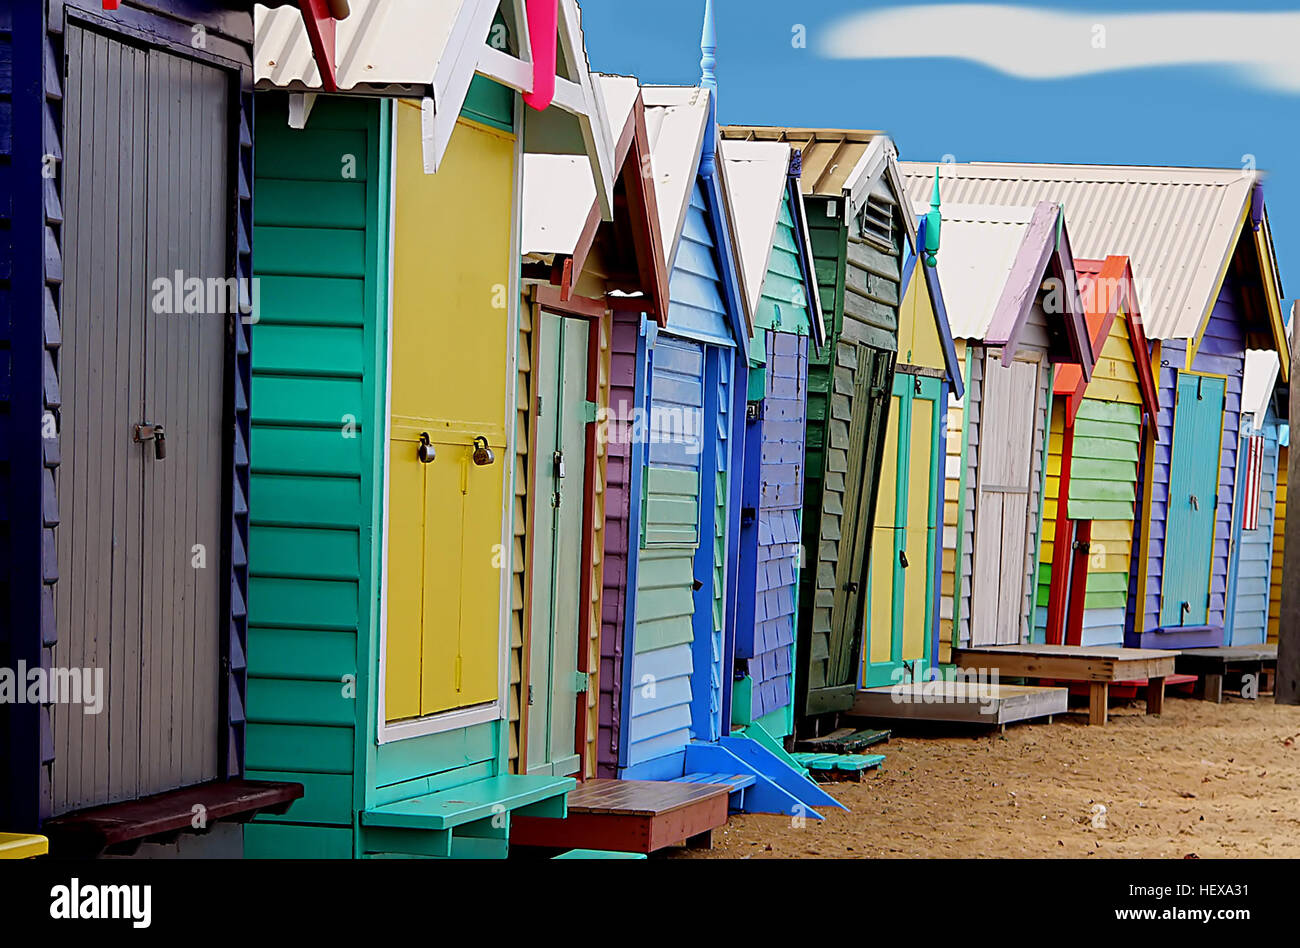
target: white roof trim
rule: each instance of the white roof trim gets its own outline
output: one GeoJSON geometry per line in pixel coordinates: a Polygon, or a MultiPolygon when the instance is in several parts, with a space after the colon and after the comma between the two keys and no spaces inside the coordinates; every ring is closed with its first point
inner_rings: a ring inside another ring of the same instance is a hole
{"type": "Polygon", "coordinates": [[[708,116],[709,91],[698,87],[662,87],[646,86],[642,90],[651,155],[651,165],[660,217],[660,226],[667,270],[671,272],[698,171],[708,116]]]}
{"type": "Polygon", "coordinates": [[[778,142],[723,140],[722,145],[722,165],[725,169],[728,195],[733,211],[735,242],[746,286],[746,295],[751,313],[757,312],[770,261],[788,179],[791,150],[789,144],[778,142]]]}
{"type": "MultiPolygon", "coordinates": [[[[422,139],[426,173],[436,172],[449,143],[476,71],[524,94],[533,91],[531,43],[523,0],[503,0],[513,6],[520,54],[516,57],[489,45],[492,24],[502,0],[351,0],[352,13],[337,24],[337,80],[340,91],[411,96],[422,98],[422,139]]],[[[557,76],[553,106],[577,116],[604,218],[611,219],[614,174],[611,137],[600,99],[596,96],[583,43],[580,14],[576,0],[559,0],[558,53],[579,77],[577,82],[557,76]]],[[[321,90],[322,83],[299,10],[288,6],[270,9],[258,3],[255,7],[254,79],[257,87],[309,92],[321,90]]]]}
{"type": "Polygon", "coordinates": [[[844,187],[847,220],[853,220],[865,202],[870,188],[882,174],[886,177],[902,214],[909,243],[915,250],[918,228],[918,220],[911,206],[902,172],[897,162],[897,151],[891,139],[885,135],[875,135],[871,139],[856,166],[846,179],[844,187]]]}

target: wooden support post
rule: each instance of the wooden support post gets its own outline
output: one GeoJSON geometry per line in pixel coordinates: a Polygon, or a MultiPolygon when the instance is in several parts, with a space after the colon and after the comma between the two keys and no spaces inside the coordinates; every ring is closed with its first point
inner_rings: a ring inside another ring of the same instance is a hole
{"type": "Polygon", "coordinates": [[[1095,681],[1090,683],[1090,700],[1089,725],[1103,726],[1107,723],[1108,713],[1108,682],[1099,682],[1095,681]]]}
{"type": "MultiPolygon", "coordinates": [[[[1278,636],[1278,658],[1274,697],[1277,704],[1300,705],[1300,517],[1290,517],[1285,525],[1286,539],[1284,553],[1281,606],[1278,636]]],[[[1292,418],[1300,418],[1300,385],[1294,374],[1300,366],[1300,348],[1293,347],[1294,351],[1290,353],[1291,363],[1290,405],[1292,418]]],[[[1295,484],[1300,476],[1300,451],[1289,451],[1289,483],[1295,484]]]]}
{"type": "Polygon", "coordinates": [[[712,829],[690,837],[685,840],[685,846],[687,849],[700,850],[708,850],[712,848],[712,829]]]}
{"type": "Polygon", "coordinates": [[[1201,688],[1202,692],[1202,696],[1204,700],[1219,703],[1223,703],[1223,676],[1220,674],[1207,674],[1203,676],[1201,688]]]}
{"type": "Polygon", "coordinates": [[[1165,687],[1165,677],[1152,677],[1148,679],[1146,702],[1146,714],[1151,715],[1162,715],[1163,706],[1165,687]]]}

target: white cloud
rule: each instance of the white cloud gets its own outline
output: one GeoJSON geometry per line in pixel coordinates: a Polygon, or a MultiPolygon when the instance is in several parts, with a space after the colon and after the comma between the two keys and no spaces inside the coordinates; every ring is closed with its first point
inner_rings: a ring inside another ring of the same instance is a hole
{"type": "Polygon", "coordinates": [[[919,58],[955,58],[977,62],[1004,73],[1026,79],[1055,79],[1154,66],[1201,65],[1232,68],[1260,87],[1300,95],[1300,12],[1265,13],[1197,12],[1071,14],[1034,8],[987,4],[932,4],[870,11],[843,17],[826,27],[820,46],[824,56],[846,59],[919,58]]]}

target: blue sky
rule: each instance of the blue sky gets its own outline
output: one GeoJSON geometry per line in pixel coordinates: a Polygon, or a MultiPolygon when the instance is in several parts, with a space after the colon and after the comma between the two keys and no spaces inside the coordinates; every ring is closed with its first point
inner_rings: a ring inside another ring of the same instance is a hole
{"type": "MultiPolygon", "coordinates": [[[[1226,67],[1189,65],[1150,67],[1067,78],[1030,80],[1004,74],[982,64],[954,59],[830,59],[818,50],[829,25],[852,13],[911,6],[874,0],[715,0],[718,37],[719,114],[721,122],[884,129],[892,134],[904,159],[1007,160],[1240,167],[1248,154],[1268,175],[1265,188],[1285,294],[1294,299],[1300,290],[1300,92],[1284,92],[1252,82],[1226,67]],[[808,48],[795,48],[790,40],[796,23],[807,27],[808,48]]],[[[581,0],[589,59],[595,70],[637,75],[643,83],[694,84],[699,78],[699,38],[704,0],[581,0]]],[[[1108,14],[1238,10],[1230,0],[1157,3],[1150,0],[1038,3],[1002,0],[1006,5],[1087,14],[1106,24],[1108,14]]],[[[1285,11],[1296,6],[1279,0],[1252,0],[1249,11],[1285,11]]]]}

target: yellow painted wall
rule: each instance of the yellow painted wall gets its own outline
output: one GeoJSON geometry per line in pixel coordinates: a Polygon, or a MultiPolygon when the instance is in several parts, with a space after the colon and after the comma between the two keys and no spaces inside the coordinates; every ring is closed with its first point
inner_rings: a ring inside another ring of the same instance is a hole
{"type": "MultiPolygon", "coordinates": [[[[959,565],[955,562],[958,523],[962,500],[960,496],[960,474],[963,462],[964,426],[964,403],[950,397],[947,409],[947,434],[943,494],[942,562],[940,608],[940,652],[935,658],[936,662],[945,663],[949,661],[953,634],[953,602],[959,565]]],[[[955,339],[957,364],[964,367],[966,362],[966,342],[962,339],[955,339]]]]}
{"type": "Polygon", "coordinates": [[[385,717],[391,722],[491,701],[499,697],[501,606],[501,569],[510,553],[502,547],[503,519],[513,515],[503,496],[510,465],[506,414],[512,309],[510,305],[516,140],[510,134],[461,120],[437,175],[423,172],[419,107],[403,102],[398,107],[391,373],[385,717]],[[473,439],[486,436],[497,458],[484,467],[471,463],[473,439]],[[421,432],[427,432],[438,454],[433,464],[419,464],[417,452],[421,432]]]}
{"type": "Polygon", "coordinates": [[[899,363],[942,370],[946,368],[941,339],[929,291],[923,271],[924,263],[918,260],[899,311],[899,363]]]}

